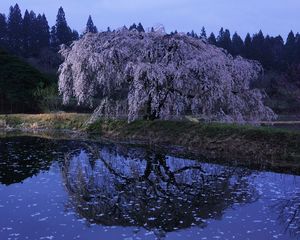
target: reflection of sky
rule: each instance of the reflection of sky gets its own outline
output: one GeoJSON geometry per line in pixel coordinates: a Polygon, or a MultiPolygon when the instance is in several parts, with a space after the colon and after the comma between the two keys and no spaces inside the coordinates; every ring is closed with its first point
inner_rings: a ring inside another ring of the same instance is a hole
{"type": "MultiPolygon", "coordinates": [[[[8,186],[0,185],[0,239],[7,239],[10,237],[14,239],[26,239],[26,235],[31,239],[60,239],[137,239],[154,239],[154,233],[141,229],[135,237],[131,236],[136,228],[111,227],[95,226],[88,226],[85,220],[78,218],[74,212],[66,207],[68,197],[62,182],[60,169],[57,163],[54,163],[48,172],[42,172],[38,175],[34,177],[26,179],[23,184],[13,184],[8,186]]],[[[189,229],[180,230],[168,233],[166,239],[206,239],[228,239],[232,239],[232,235],[237,239],[289,239],[289,235],[283,234],[284,230],[278,224],[277,220],[278,216],[274,210],[270,207],[281,199],[292,198],[296,192],[300,193],[300,177],[270,173],[253,173],[250,177],[246,176],[250,184],[254,186],[260,194],[260,198],[256,201],[250,204],[236,204],[231,208],[227,209],[221,219],[215,220],[211,219],[207,220],[207,227],[203,228],[193,227],[189,229]]],[[[91,174],[91,170],[87,155],[82,150],[75,159],[71,168],[79,167],[80,163],[91,174]]],[[[167,161],[169,166],[174,170],[187,165],[199,164],[193,161],[169,157],[167,161]]],[[[203,164],[206,171],[213,171],[220,168],[225,169],[216,165],[203,164]]],[[[127,165],[129,160],[119,155],[116,160],[120,163],[127,165]]],[[[108,152],[102,151],[103,156],[112,164],[117,162],[110,158],[108,152]]],[[[143,161],[138,162],[143,169],[143,161]]],[[[99,169],[104,166],[96,165],[94,166],[99,169]]],[[[126,167],[125,173],[131,169],[126,167]]],[[[134,165],[134,170],[138,167],[134,165]]]]}
{"type": "MultiPolygon", "coordinates": [[[[108,26],[115,28],[135,22],[143,22],[146,27],[152,26],[158,23],[164,24],[169,32],[177,28],[180,31],[189,31],[193,29],[198,33],[202,26],[206,26],[207,30],[217,32],[223,26],[230,29],[232,32],[237,31],[244,36],[247,31],[253,33],[261,29],[265,32],[273,35],[282,34],[284,37],[290,30],[299,31],[300,27],[299,16],[300,0],[253,0],[249,1],[233,0],[154,0],[90,0],[86,1],[72,0],[27,0],[18,2],[23,10],[27,8],[41,13],[45,12],[52,26],[55,21],[55,17],[59,6],[63,6],[66,12],[68,20],[71,26],[79,30],[83,29],[89,14],[94,17],[94,21],[97,25],[99,29],[104,29],[108,26]]],[[[10,5],[15,3],[10,0],[0,0],[0,12],[6,12],[10,5]]]]}

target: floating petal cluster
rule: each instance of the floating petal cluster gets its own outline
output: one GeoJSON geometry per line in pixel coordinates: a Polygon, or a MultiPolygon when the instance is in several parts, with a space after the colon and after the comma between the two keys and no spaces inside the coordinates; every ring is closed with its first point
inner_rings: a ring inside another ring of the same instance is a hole
{"type": "Polygon", "coordinates": [[[63,46],[60,52],[65,59],[59,70],[59,90],[66,104],[72,96],[76,97],[78,104],[88,104],[97,106],[92,119],[100,117],[119,118],[125,118],[130,122],[141,118],[152,119],[176,119],[191,115],[211,121],[234,122],[254,122],[262,120],[270,120],[276,118],[274,112],[263,104],[264,93],[256,89],[251,89],[250,84],[262,76],[263,70],[259,63],[238,57],[234,58],[224,50],[211,45],[202,40],[196,39],[181,34],[169,35],[158,31],[143,33],[122,29],[112,32],[103,32],[96,34],[87,34],[81,39],[73,43],[71,47],[63,46]]]}

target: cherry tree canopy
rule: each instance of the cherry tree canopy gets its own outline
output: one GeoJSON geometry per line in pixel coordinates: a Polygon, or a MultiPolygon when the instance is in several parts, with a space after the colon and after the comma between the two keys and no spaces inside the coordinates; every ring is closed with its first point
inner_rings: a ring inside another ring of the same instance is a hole
{"type": "Polygon", "coordinates": [[[96,34],[87,34],[81,39],[73,43],[71,47],[63,46],[60,52],[65,60],[59,70],[59,90],[66,104],[73,95],[77,100],[79,104],[95,104],[94,98],[99,99],[93,118],[104,117],[116,118],[126,116],[129,122],[141,118],[155,118],[166,119],[179,118],[186,115],[197,115],[207,120],[212,120],[228,122],[239,122],[269,120],[276,117],[272,110],[263,104],[264,93],[257,89],[251,89],[250,83],[261,77],[263,70],[259,63],[238,57],[234,58],[224,50],[211,45],[203,40],[195,39],[181,34],[169,35],[165,34],[161,31],[143,33],[121,29],[114,32],[103,32],[96,34]]]}

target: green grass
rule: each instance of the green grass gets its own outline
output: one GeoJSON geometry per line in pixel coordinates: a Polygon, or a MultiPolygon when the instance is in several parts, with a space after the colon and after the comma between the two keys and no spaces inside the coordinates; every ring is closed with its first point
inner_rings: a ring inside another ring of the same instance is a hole
{"type": "Polygon", "coordinates": [[[92,133],[96,133],[100,134],[104,132],[111,131],[119,132],[120,131],[125,134],[129,134],[142,131],[149,130],[157,132],[162,132],[171,135],[178,136],[178,134],[183,134],[189,132],[200,136],[204,135],[208,137],[226,137],[231,136],[235,134],[240,136],[244,136],[250,139],[264,138],[267,139],[274,138],[278,139],[287,138],[295,138],[300,140],[300,133],[288,130],[269,127],[264,127],[248,125],[229,124],[221,123],[197,123],[185,121],[137,121],[130,123],[125,122],[127,121],[115,120],[98,120],[98,121],[90,125],[87,130],[92,133]]]}
{"type": "Polygon", "coordinates": [[[195,152],[204,153],[213,157],[235,160],[241,159],[260,162],[263,160],[268,162],[268,164],[277,164],[282,165],[284,162],[290,166],[295,164],[300,166],[300,133],[287,130],[268,127],[259,127],[248,125],[227,124],[219,123],[197,123],[185,121],[136,121],[128,124],[124,121],[100,120],[87,127],[87,131],[98,136],[120,140],[133,140],[145,142],[159,146],[181,146],[195,152]]]}

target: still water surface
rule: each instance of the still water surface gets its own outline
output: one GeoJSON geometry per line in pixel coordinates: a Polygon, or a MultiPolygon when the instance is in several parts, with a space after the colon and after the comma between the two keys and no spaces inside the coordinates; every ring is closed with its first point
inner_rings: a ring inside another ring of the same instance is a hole
{"type": "Polygon", "coordinates": [[[297,176],[255,171],[244,168],[228,167],[181,158],[139,147],[119,145],[110,145],[79,141],[65,141],[28,137],[9,137],[0,140],[0,239],[30,239],[87,239],[91,240],[122,239],[126,240],[145,239],[280,239],[300,239],[300,177],[297,176]]]}

